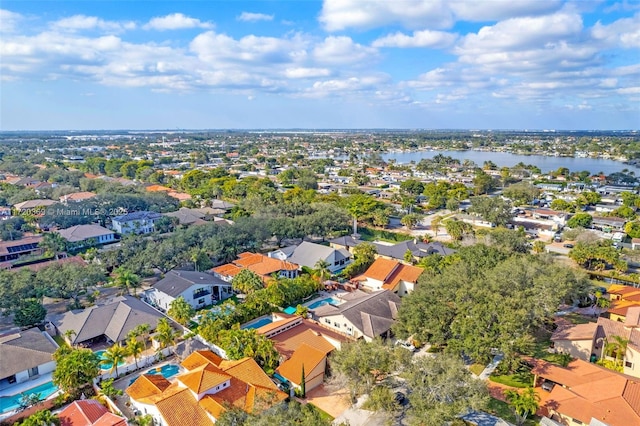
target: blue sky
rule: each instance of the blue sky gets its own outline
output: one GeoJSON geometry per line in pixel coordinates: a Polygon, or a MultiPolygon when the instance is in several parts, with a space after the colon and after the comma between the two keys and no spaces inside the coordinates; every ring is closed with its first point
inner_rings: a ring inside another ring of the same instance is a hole
{"type": "Polygon", "coordinates": [[[0,130],[77,129],[376,128],[479,129],[640,129],[640,0],[608,1],[584,0],[468,0],[181,1],[3,1],[0,5],[0,130]]]}

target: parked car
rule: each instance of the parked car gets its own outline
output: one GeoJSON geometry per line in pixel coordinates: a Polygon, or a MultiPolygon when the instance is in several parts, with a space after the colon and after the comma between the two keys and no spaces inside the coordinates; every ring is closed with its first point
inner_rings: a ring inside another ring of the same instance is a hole
{"type": "Polygon", "coordinates": [[[574,248],[574,245],[569,243],[565,244],[564,243],[563,247],[571,249],[574,248]]]}
{"type": "Polygon", "coordinates": [[[396,345],[408,350],[412,352],[414,352],[416,351],[416,347],[412,344],[401,340],[397,340],[395,343],[396,345]]]}
{"type": "Polygon", "coordinates": [[[395,392],[394,397],[394,401],[398,404],[403,406],[407,403],[407,399],[405,394],[401,392],[395,392]]]}

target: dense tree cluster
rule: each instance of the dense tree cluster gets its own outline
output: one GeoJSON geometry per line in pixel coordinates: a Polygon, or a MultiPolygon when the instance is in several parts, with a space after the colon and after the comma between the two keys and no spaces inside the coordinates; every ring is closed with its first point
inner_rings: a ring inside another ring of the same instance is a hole
{"type": "Polygon", "coordinates": [[[402,337],[412,336],[418,341],[431,343],[455,354],[464,353],[481,362],[491,359],[491,347],[501,351],[508,357],[525,352],[532,339],[532,333],[545,323],[563,301],[583,297],[590,285],[585,276],[551,262],[545,256],[511,253],[481,244],[461,249],[455,254],[453,264],[443,267],[440,273],[424,274],[419,280],[416,290],[404,299],[399,312],[399,320],[395,327],[396,333],[402,337]]]}

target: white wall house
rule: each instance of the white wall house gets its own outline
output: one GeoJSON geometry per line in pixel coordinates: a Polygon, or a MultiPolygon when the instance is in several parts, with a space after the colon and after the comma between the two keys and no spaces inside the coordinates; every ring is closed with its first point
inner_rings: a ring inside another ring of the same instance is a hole
{"type": "Polygon", "coordinates": [[[210,305],[220,300],[226,299],[232,295],[232,289],[230,283],[224,281],[210,274],[192,271],[171,270],[167,273],[164,278],[157,282],[151,289],[146,292],[147,299],[154,305],[166,311],[169,309],[171,302],[177,298],[182,297],[195,309],[210,305]]]}
{"type": "Polygon", "coordinates": [[[56,364],[52,357],[58,346],[52,338],[46,333],[40,331],[37,327],[1,337],[0,338],[0,388],[4,388],[2,393],[12,394],[5,389],[12,385],[24,382],[44,374],[51,373],[55,368],[56,364]]]}
{"type": "Polygon", "coordinates": [[[161,214],[155,212],[143,211],[134,212],[112,218],[112,226],[113,230],[121,234],[147,234],[155,231],[155,224],[159,219],[163,217],[161,214]]]}

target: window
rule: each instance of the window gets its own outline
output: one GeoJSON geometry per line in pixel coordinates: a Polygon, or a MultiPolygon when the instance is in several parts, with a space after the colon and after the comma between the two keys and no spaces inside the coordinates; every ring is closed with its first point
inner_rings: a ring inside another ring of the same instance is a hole
{"type": "Polygon", "coordinates": [[[334,327],[339,328],[340,328],[340,324],[336,322],[334,322],[334,327]]]}
{"type": "Polygon", "coordinates": [[[625,367],[629,368],[633,368],[633,363],[628,361],[625,361],[625,367]]]}
{"type": "Polygon", "coordinates": [[[200,298],[197,303],[199,304],[203,304],[205,303],[205,299],[204,298],[200,298]]]}
{"type": "Polygon", "coordinates": [[[28,372],[29,377],[33,377],[38,375],[39,373],[38,366],[32,368],[30,368],[28,372]]]}
{"type": "Polygon", "coordinates": [[[576,419],[572,419],[572,422],[576,424],[581,425],[583,424],[580,420],[576,419]]]}

